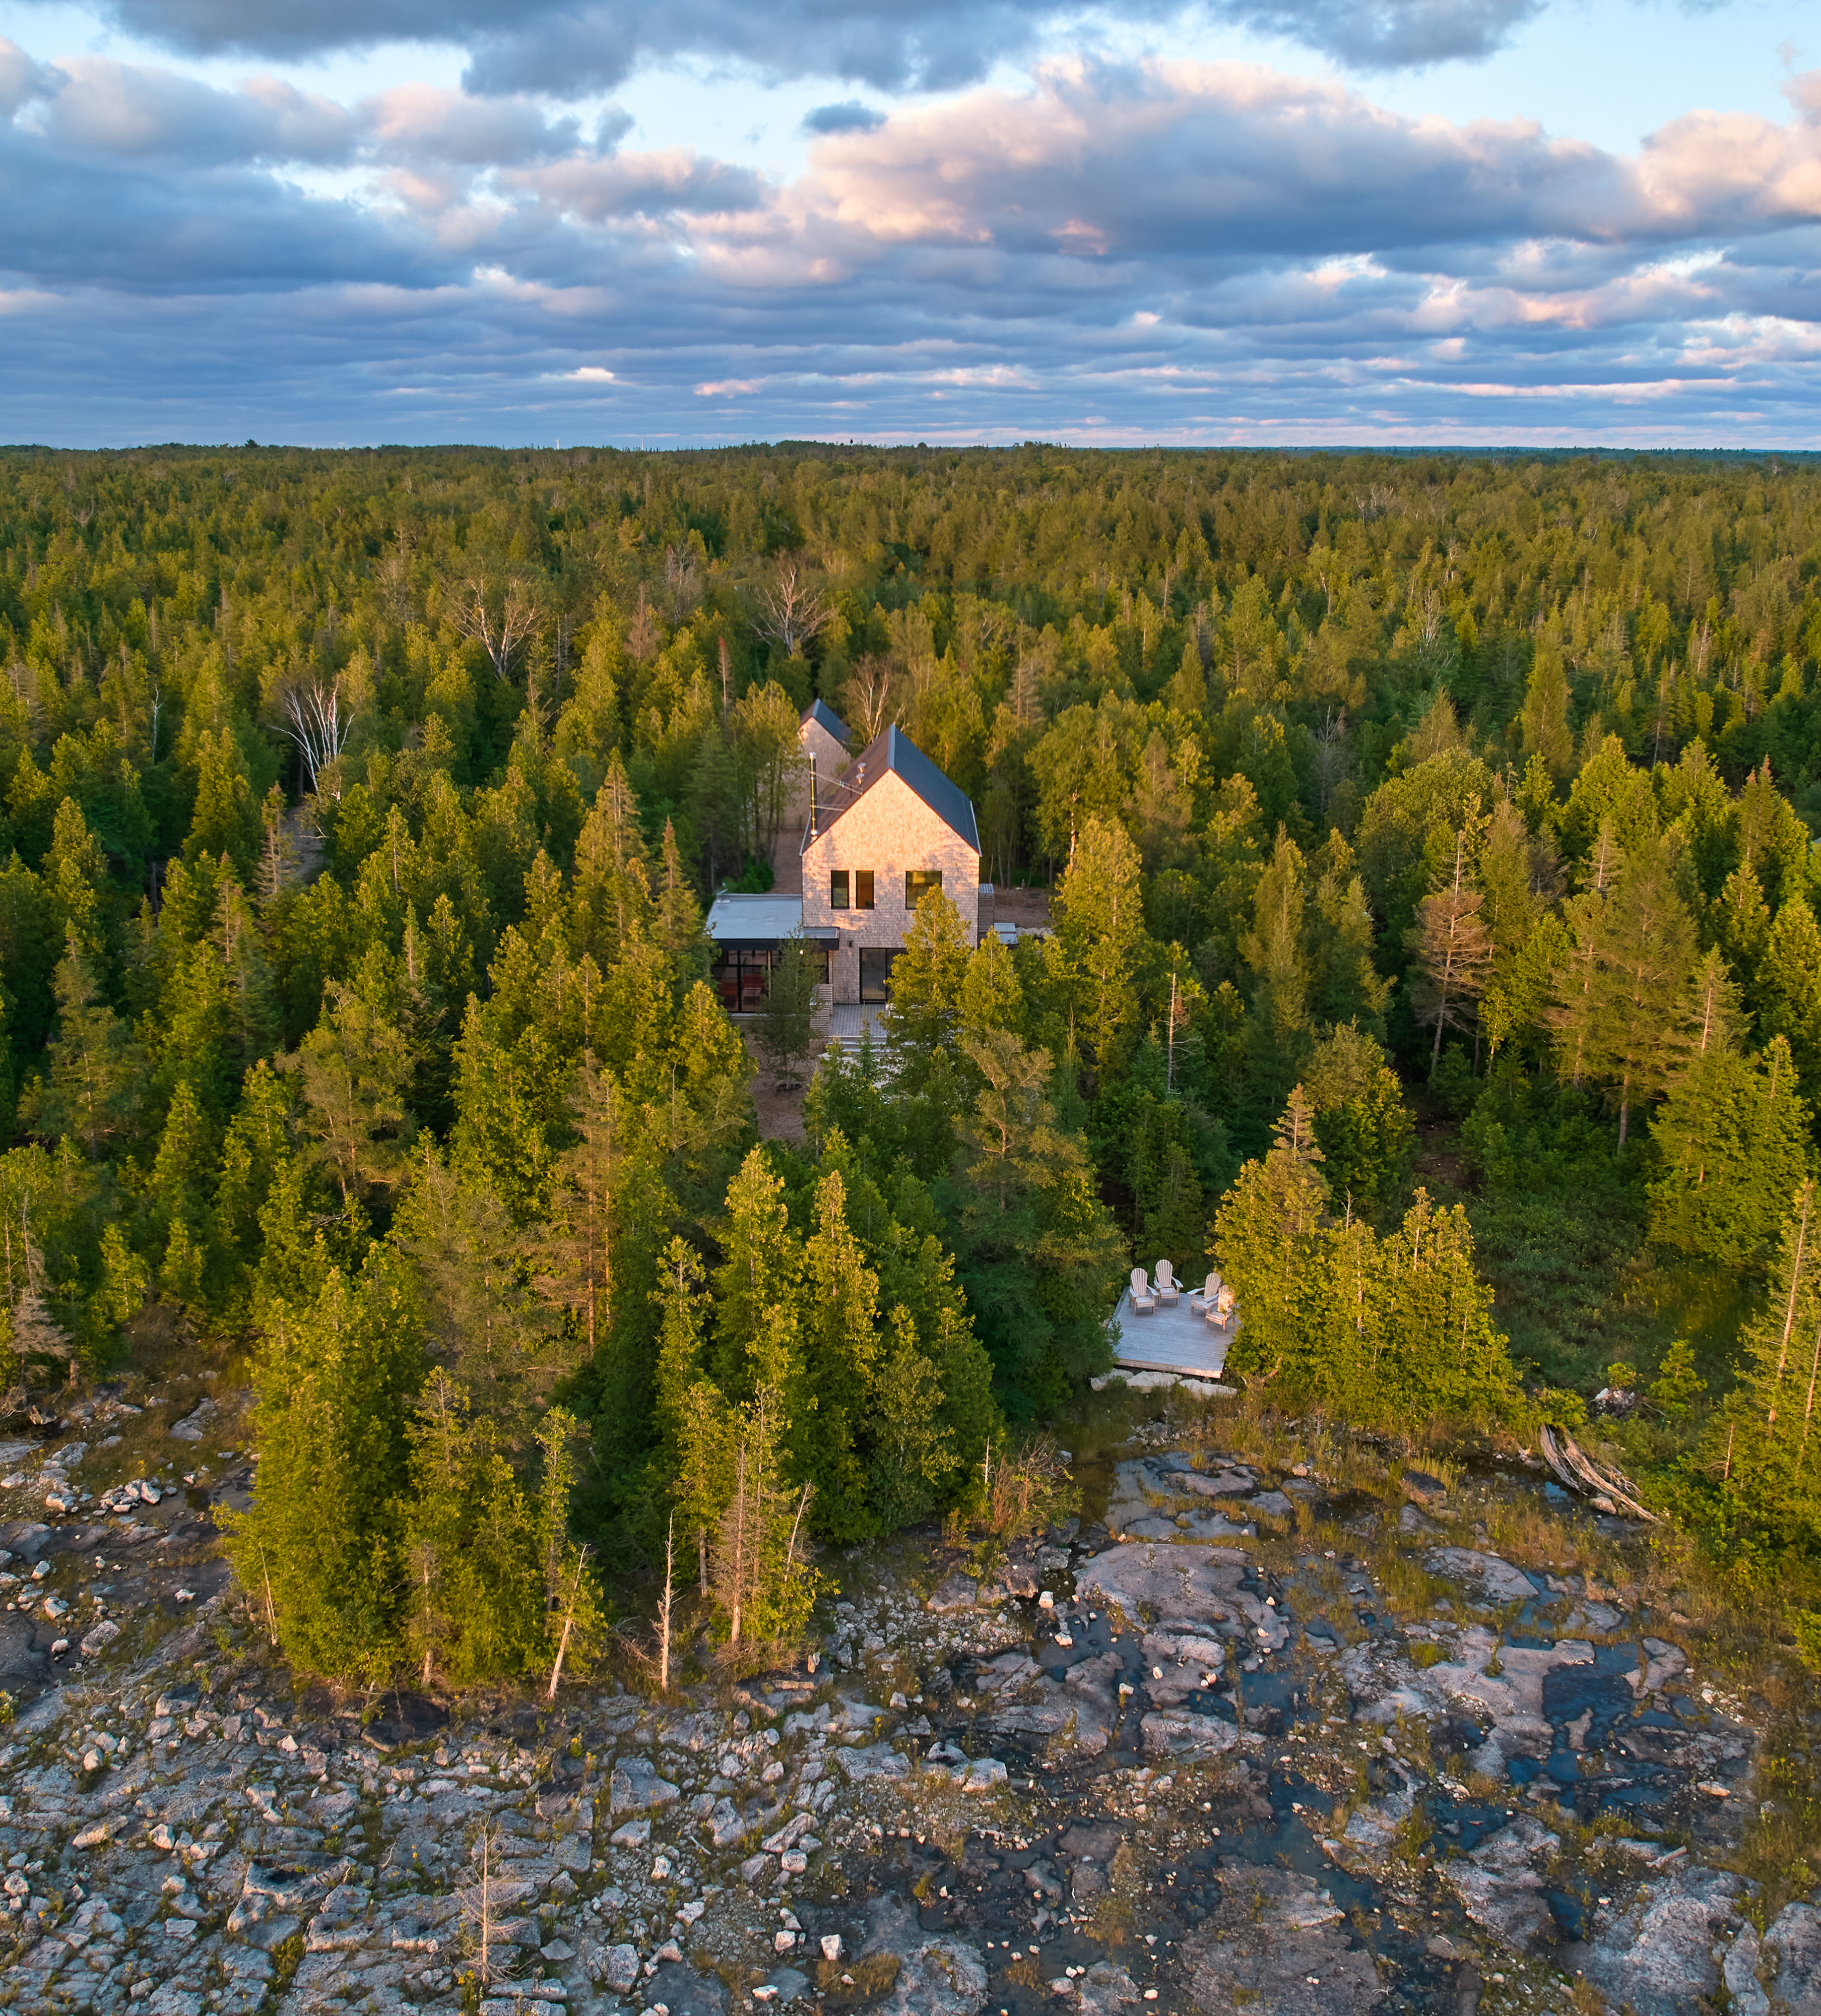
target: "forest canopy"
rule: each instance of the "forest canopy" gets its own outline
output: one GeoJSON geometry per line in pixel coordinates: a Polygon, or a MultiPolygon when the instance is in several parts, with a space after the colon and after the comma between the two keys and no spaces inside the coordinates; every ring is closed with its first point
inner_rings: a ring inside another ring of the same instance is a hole
{"type": "Polygon", "coordinates": [[[196,1350],[247,1347],[260,1401],[261,1489],[230,1545],[297,1656],[323,1671],[486,1678],[586,1654],[607,1577],[683,1564],[732,1639],[787,1636],[815,1597],[816,1544],[862,1540],[962,1506],[1001,1447],[1064,1406],[1112,1361],[1109,1321],[1131,1265],[1221,1266],[1241,1298],[1236,1371],[1367,1423],[1439,1411],[1490,1423],[1628,1391],[1630,1460],[1722,1556],[1765,1575],[1821,1564],[1821,1345],[1810,1215],[1821,1093],[1821,479],[1808,463],[1715,458],[840,449],[805,444],[717,452],[200,450],[0,453],[0,1297],[16,1401],[124,1362],[148,1306],[173,1315],[196,1350]],[[749,1048],[710,985],[705,907],[723,887],[767,887],[794,777],[798,712],[820,697],[863,738],[894,722],[974,800],[987,880],[1049,891],[1049,931],[970,944],[952,904],[927,898],[895,972],[887,1043],[820,1062],[795,1144],[758,1136],[749,1048]]]}

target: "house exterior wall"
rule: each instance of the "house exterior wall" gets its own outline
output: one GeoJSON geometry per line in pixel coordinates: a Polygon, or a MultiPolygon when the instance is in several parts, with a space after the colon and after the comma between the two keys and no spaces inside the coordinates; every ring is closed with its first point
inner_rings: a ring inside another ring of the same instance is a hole
{"type": "Polygon", "coordinates": [[[831,926],[840,932],[840,943],[832,958],[832,999],[839,1005],[859,1001],[859,949],[865,948],[902,949],[912,920],[905,904],[904,879],[906,870],[940,869],[944,892],[960,913],[970,945],[977,939],[980,856],[893,771],[874,780],[831,828],[818,834],[803,852],[803,920],[805,926],[831,926]],[[876,906],[872,911],[832,909],[829,899],[830,873],[837,869],[874,872],[876,906]]]}
{"type": "MultiPolygon", "coordinates": [[[[799,743],[805,757],[814,757],[820,803],[826,808],[828,786],[844,774],[853,758],[846,747],[813,718],[799,725],[799,743]]],[[[809,782],[807,763],[794,783],[786,813],[786,826],[792,849],[799,847],[808,816],[809,801],[809,782]]]]}

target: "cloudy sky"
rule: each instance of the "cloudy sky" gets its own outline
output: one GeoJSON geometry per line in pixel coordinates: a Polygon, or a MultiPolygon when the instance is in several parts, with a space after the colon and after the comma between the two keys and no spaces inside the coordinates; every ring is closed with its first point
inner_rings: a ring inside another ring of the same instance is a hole
{"type": "Polygon", "coordinates": [[[93,446],[160,440],[689,443],[810,436],[879,440],[1204,443],[1520,442],[1821,447],[1821,9],[1780,0],[1129,0],[1115,8],[997,0],[0,0],[0,438],[93,446]]]}

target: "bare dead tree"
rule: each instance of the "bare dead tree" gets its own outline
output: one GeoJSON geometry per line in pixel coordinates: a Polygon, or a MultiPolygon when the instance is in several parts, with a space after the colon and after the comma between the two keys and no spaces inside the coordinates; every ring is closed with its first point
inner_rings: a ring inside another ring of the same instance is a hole
{"type": "Polygon", "coordinates": [[[665,1581],[658,1612],[658,1634],[659,1687],[661,1693],[668,1694],[674,1598],[674,1540],[675,1514],[671,1511],[667,1531],[665,1581]]]}
{"type": "Polygon", "coordinates": [[[662,639],[657,621],[649,602],[643,582],[640,582],[637,605],[628,632],[626,641],[626,653],[639,664],[648,663],[657,655],[662,639]]]}
{"type": "Polygon", "coordinates": [[[383,589],[393,622],[401,625],[408,621],[413,613],[409,573],[412,545],[408,529],[401,525],[397,530],[394,542],[385,549],[374,567],[374,577],[383,589]]]}
{"type": "Polygon", "coordinates": [[[570,1583],[563,1603],[561,1630],[547,1690],[547,1699],[556,1701],[564,1661],[585,1606],[587,1585],[586,1561],[589,1550],[585,1545],[577,1551],[570,1583]]]}
{"type": "Polygon", "coordinates": [[[480,1884],[457,1892],[462,1910],[473,1928],[479,1945],[478,1982],[484,1989],[492,1980],[491,1949],[496,1929],[496,1901],[491,1865],[495,1834],[491,1823],[483,1823],[477,1841],[480,1865],[480,1884]]]}
{"type": "Polygon", "coordinates": [[[279,697],[283,732],[297,747],[307,772],[309,791],[316,792],[318,779],[345,748],[355,717],[354,710],[342,710],[339,675],[334,679],[293,679],[283,688],[279,697]]]}
{"type": "Polygon", "coordinates": [[[668,545],[664,556],[664,578],[671,606],[671,619],[673,624],[681,623],[700,598],[699,571],[695,551],[689,545],[668,545]]]}
{"type": "Polygon", "coordinates": [[[862,657],[842,689],[842,698],[850,726],[858,733],[861,747],[870,743],[883,729],[891,714],[895,671],[890,661],[875,653],[862,657]]]}
{"type": "Polygon", "coordinates": [[[826,596],[812,585],[797,560],[787,558],[779,563],[775,581],[757,591],[758,612],[754,622],[761,635],[781,644],[789,655],[798,655],[802,647],[827,625],[834,611],[826,596]]]}
{"type": "Polygon", "coordinates": [[[449,618],[462,634],[482,646],[501,682],[509,681],[514,659],[536,628],[538,614],[536,601],[522,577],[509,577],[495,606],[491,604],[483,581],[471,578],[449,602],[449,618]]]}
{"type": "Polygon", "coordinates": [[[1325,817],[1335,790],[1348,773],[1351,763],[1345,712],[1344,708],[1337,714],[1330,709],[1314,733],[1315,751],[1313,769],[1318,789],[1321,812],[1325,817]]]}

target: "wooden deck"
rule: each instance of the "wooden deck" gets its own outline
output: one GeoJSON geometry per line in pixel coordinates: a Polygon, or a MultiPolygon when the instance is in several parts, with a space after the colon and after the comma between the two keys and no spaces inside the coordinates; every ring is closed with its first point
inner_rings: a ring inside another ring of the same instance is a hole
{"type": "Polygon", "coordinates": [[[1133,1313],[1128,1294],[1122,1295],[1114,1316],[1120,1331],[1115,1362],[1122,1367],[1211,1378],[1218,1377],[1240,1323],[1236,1311],[1224,1324],[1211,1324],[1198,1312],[1191,1314],[1188,1291],[1184,1290],[1175,1306],[1160,1306],[1151,1313],[1133,1313]]]}

